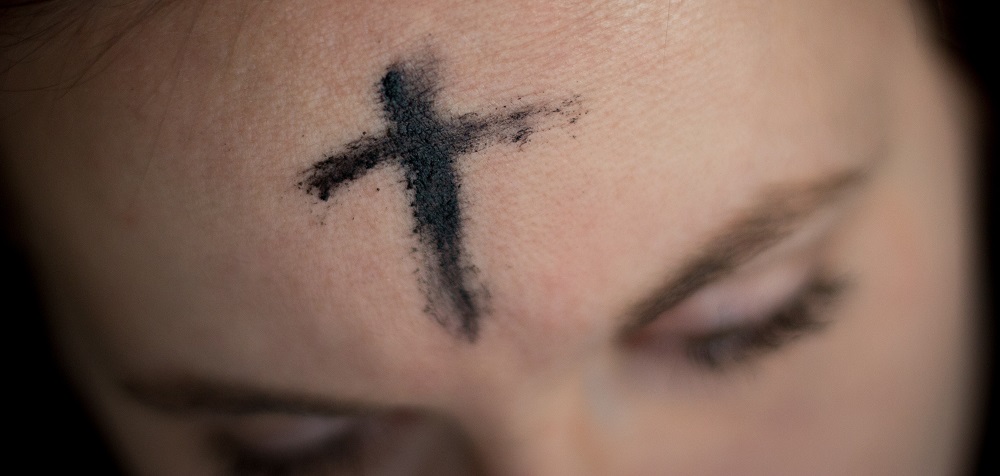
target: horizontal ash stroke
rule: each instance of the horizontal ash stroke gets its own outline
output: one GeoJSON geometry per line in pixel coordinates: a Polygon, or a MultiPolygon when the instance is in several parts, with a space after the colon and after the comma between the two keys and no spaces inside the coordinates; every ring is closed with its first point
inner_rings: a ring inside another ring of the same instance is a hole
{"type": "MultiPolygon", "coordinates": [[[[540,116],[566,115],[566,124],[576,123],[580,113],[575,110],[577,96],[560,102],[558,106],[528,105],[510,112],[497,113],[484,116],[476,113],[469,113],[442,124],[435,140],[440,142],[440,147],[456,154],[467,154],[476,152],[496,143],[526,144],[534,133],[550,129],[553,125],[535,120],[540,116]]],[[[400,157],[407,152],[396,136],[392,128],[386,128],[380,136],[366,136],[346,144],[343,151],[312,165],[300,185],[310,194],[326,202],[338,187],[361,177],[370,170],[400,157]]]]}

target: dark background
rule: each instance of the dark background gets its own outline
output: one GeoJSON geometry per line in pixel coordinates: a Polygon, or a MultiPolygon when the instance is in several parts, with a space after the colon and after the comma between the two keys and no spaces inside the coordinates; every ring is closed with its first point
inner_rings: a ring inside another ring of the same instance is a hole
{"type": "Polygon", "coordinates": [[[980,142],[981,152],[977,172],[980,226],[979,233],[982,260],[979,267],[982,274],[980,294],[983,304],[981,329],[987,354],[983,364],[986,390],[975,462],[969,474],[986,475],[1000,474],[1000,465],[997,458],[997,441],[999,426],[996,401],[998,394],[997,326],[995,320],[995,294],[998,270],[996,245],[997,241],[996,230],[998,226],[997,197],[991,190],[997,185],[996,161],[1000,154],[1000,139],[998,102],[998,70],[999,46],[997,15],[989,13],[992,2],[973,0],[946,1],[938,0],[943,44],[954,53],[979,91],[984,127],[980,142]]]}
{"type": "MultiPolygon", "coordinates": [[[[10,462],[22,463],[31,473],[42,474],[84,473],[113,475],[121,473],[89,414],[83,407],[55,359],[30,270],[23,253],[10,237],[17,234],[6,228],[0,235],[0,277],[5,285],[0,287],[0,296],[8,311],[3,313],[4,334],[12,339],[6,345],[8,377],[5,381],[6,434],[15,442],[5,450],[10,462]]],[[[990,190],[996,182],[997,123],[998,76],[991,66],[998,66],[998,26],[996,16],[987,14],[991,3],[973,0],[941,1],[932,5],[938,16],[942,44],[954,53],[980,93],[984,124],[977,178],[979,203],[982,286],[981,294],[984,303],[982,328],[988,354],[984,362],[987,392],[982,415],[974,468],[970,469],[971,474],[999,474],[996,450],[998,424],[996,406],[991,404],[997,395],[996,332],[993,316],[997,263],[996,249],[997,201],[990,190]]],[[[9,226],[10,220],[0,220],[2,226],[9,226]]]]}

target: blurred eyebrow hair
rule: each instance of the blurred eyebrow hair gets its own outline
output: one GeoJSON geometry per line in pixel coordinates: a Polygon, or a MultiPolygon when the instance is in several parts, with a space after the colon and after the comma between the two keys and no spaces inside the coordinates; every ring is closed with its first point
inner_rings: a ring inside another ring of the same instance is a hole
{"type": "Polygon", "coordinates": [[[339,400],[268,388],[254,384],[217,381],[206,378],[183,377],[151,381],[129,379],[117,382],[126,395],[141,404],[165,413],[186,415],[190,414],[237,415],[264,414],[308,415],[333,416],[371,414],[385,411],[387,407],[347,400],[339,400]]]}
{"type": "Polygon", "coordinates": [[[794,232],[805,220],[833,204],[866,180],[868,173],[867,169],[856,168],[836,173],[810,183],[773,187],[765,192],[761,200],[742,213],[719,233],[709,240],[707,245],[691,259],[681,266],[679,272],[671,273],[663,283],[631,307],[624,317],[620,332],[620,336],[626,336],[658,319],[661,315],[703,287],[730,274],[752,258],[777,245],[781,240],[794,232]]]}

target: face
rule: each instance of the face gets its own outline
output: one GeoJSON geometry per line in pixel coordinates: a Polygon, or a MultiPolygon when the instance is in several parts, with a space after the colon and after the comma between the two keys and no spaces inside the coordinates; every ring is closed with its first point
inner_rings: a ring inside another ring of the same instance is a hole
{"type": "Polygon", "coordinates": [[[504,2],[227,2],[177,1],[94,7],[43,44],[23,43],[14,50],[42,49],[6,73],[2,120],[3,163],[67,366],[128,467],[138,474],[495,474],[499,475],[814,474],[947,474],[962,466],[973,386],[973,320],[965,172],[970,155],[966,103],[960,86],[926,36],[919,12],[906,2],[504,2]]]}

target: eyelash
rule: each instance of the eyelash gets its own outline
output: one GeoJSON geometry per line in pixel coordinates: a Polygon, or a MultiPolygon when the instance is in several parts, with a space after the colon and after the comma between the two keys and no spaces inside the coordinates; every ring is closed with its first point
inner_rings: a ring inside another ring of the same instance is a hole
{"type": "Polygon", "coordinates": [[[746,363],[759,356],[778,349],[799,337],[823,330],[828,323],[824,318],[846,287],[845,279],[832,278],[824,274],[817,274],[805,286],[778,309],[759,322],[735,325],[699,336],[687,338],[684,343],[684,351],[688,360],[699,367],[715,371],[724,371],[738,364],[746,363]]]}

